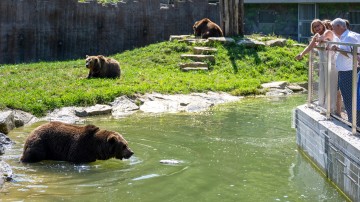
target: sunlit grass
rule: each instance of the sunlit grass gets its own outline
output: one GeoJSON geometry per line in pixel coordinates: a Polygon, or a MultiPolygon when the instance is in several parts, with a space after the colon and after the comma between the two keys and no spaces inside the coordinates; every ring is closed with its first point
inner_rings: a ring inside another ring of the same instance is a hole
{"type": "Polygon", "coordinates": [[[301,47],[291,46],[291,40],[288,46],[282,47],[266,47],[258,49],[241,47],[235,44],[231,45],[213,44],[218,50],[215,63],[211,65],[211,71],[182,72],[177,64],[184,62],[180,57],[181,53],[192,53],[192,45],[180,42],[163,42],[109,56],[120,62],[122,74],[120,79],[86,79],[88,71],[85,67],[85,59],[56,62],[42,62],[26,64],[6,65],[0,65],[0,108],[7,108],[20,109],[38,115],[42,115],[48,111],[65,106],[87,106],[99,103],[107,103],[122,95],[143,94],[149,92],[153,92],[173,94],[178,93],[187,94],[193,92],[222,91],[236,95],[245,95],[258,94],[261,83],[279,80],[294,82],[307,81],[307,67],[306,60],[299,62],[292,59],[301,51],[301,47]]]}

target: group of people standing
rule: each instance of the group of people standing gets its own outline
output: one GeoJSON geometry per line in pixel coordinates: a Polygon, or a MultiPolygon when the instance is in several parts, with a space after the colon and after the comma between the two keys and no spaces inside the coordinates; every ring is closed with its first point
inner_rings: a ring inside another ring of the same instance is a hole
{"type": "MultiPolygon", "coordinates": [[[[356,44],[360,44],[360,34],[357,33],[350,30],[350,24],[346,19],[337,18],[332,21],[328,20],[322,20],[316,19],[311,22],[311,32],[314,36],[308,46],[299,54],[294,59],[301,60],[305,54],[306,54],[316,47],[320,47],[318,50],[320,60],[319,73],[319,106],[326,108],[326,97],[330,96],[330,109],[332,113],[340,115],[342,102],[343,100],[348,117],[348,121],[352,123],[352,87],[353,59],[353,55],[351,52],[354,46],[332,44],[327,46],[326,41],[341,42],[356,44]],[[326,87],[326,83],[328,83],[330,88],[330,95],[327,96],[326,87]],[[328,68],[328,59],[331,61],[331,66],[328,68]],[[330,51],[330,59],[328,56],[328,51],[330,51]]],[[[357,108],[357,126],[360,127],[360,107],[359,110],[357,108]]]]}

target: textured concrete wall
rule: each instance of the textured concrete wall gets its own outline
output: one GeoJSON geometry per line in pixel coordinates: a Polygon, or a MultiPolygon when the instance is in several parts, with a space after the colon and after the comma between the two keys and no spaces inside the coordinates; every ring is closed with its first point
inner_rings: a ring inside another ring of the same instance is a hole
{"type": "Polygon", "coordinates": [[[304,105],[298,107],[295,112],[295,121],[297,137],[297,143],[300,148],[317,166],[324,174],[328,178],[352,200],[355,201],[360,201],[360,191],[359,187],[360,179],[360,137],[351,135],[351,128],[341,122],[334,119],[332,120],[326,120],[326,117],[311,109],[304,105]]]}
{"type": "Polygon", "coordinates": [[[0,0],[0,63],[12,63],[29,62],[43,60],[59,60],[81,58],[87,54],[92,55],[102,54],[107,55],[161,41],[168,40],[171,34],[192,34],[192,26],[195,21],[205,17],[211,18],[214,22],[219,23],[219,9],[217,4],[209,4],[207,0],[202,0],[178,2],[167,8],[160,8],[160,0],[129,0],[125,2],[103,6],[93,1],[86,3],[78,3],[78,0],[0,0]]]}

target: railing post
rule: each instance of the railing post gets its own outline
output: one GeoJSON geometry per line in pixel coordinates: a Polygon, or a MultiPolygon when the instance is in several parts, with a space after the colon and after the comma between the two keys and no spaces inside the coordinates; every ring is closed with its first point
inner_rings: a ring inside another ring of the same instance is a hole
{"type": "Polygon", "coordinates": [[[326,91],[326,117],[329,121],[330,117],[331,107],[331,91],[330,87],[331,69],[331,55],[330,50],[328,51],[326,51],[327,56],[327,60],[325,64],[326,64],[327,76],[326,74],[327,79],[325,79],[326,91]]]}
{"type": "Polygon", "coordinates": [[[313,67],[312,62],[313,58],[312,57],[313,52],[314,51],[310,50],[309,55],[309,60],[308,77],[308,99],[307,106],[310,107],[311,107],[312,97],[313,90],[312,87],[313,86],[312,81],[313,75],[312,77],[313,71],[313,67]]]}
{"type": "Polygon", "coordinates": [[[356,134],[357,120],[357,51],[358,46],[352,46],[353,48],[353,65],[352,84],[352,134],[354,135],[356,134]]]}

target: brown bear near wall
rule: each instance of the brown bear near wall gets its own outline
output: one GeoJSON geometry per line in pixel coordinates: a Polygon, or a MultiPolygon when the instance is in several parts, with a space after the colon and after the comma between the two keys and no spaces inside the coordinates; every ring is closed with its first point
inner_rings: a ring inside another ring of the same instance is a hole
{"type": "Polygon", "coordinates": [[[119,62],[113,59],[104,57],[103,55],[94,56],[90,56],[86,55],[86,68],[88,68],[89,69],[89,73],[87,78],[119,78],[121,74],[121,72],[119,62]]]}
{"type": "Polygon", "coordinates": [[[208,39],[206,38],[213,37],[223,37],[223,32],[220,27],[209,19],[208,18],[204,18],[204,19],[195,22],[193,26],[194,34],[196,36],[201,36],[201,38],[208,39]]]}
{"type": "Polygon", "coordinates": [[[105,130],[101,130],[97,127],[93,125],[79,126],[58,122],[50,122],[40,126],[33,130],[26,140],[22,156],[20,161],[29,163],[38,162],[44,160],[50,160],[67,161],[77,163],[93,162],[97,160],[106,160],[112,158],[120,159],[120,160],[129,158],[134,154],[128,146],[127,142],[119,133],[105,130]]]}

